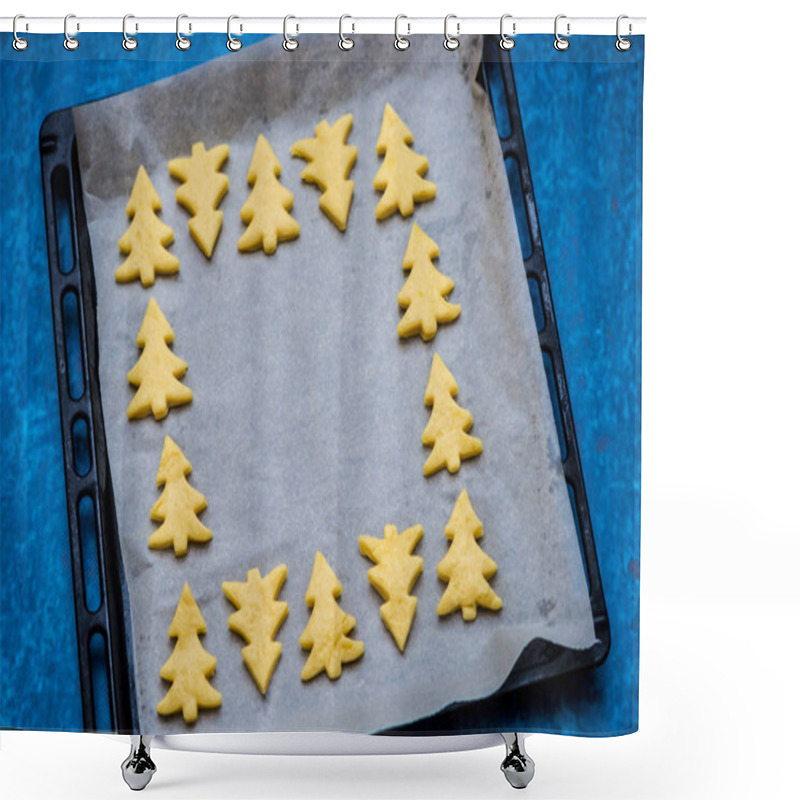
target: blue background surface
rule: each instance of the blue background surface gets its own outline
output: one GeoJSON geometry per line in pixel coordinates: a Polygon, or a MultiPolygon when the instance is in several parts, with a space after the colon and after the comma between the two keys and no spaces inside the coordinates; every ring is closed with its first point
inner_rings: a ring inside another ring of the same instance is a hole
{"type": "MultiPolygon", "coordinates": [[[[551,36],[518,37],[513,59],[525,134],[611,627],[612,643],[608,660],[597,670],[562,678],[526,691],[519,705],[516,729],[602,735],[632,732],[638,725],[641,316],[641,154],[644,39],[636,36],[631,52],[618,53],[611,37],[574,37],[569,51],[555,52],[551,36]]],[[[82,730],[72,585],[38,141],[39,128],[47,113],[149,83],[226,52],[219,35],[195,35],[189,52],[177,52],[172,35],[147,36],[134,53],[122,51],[118,34],[84,36],[78,51],[68,54],[57,36],[33,37],[28,51],[16,54],[6,33],[0,40],[0,417],[0,727],[46,730],[82,730]]]]}

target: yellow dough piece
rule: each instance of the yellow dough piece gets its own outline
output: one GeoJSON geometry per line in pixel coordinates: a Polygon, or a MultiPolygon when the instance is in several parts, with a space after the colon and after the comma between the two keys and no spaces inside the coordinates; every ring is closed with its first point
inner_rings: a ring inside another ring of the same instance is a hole
{"type": "Polygon", "coordinates": [[[499,610],[502,606],[502,601],[489,585],[487,580],[497,572],[497,564],[481,549],[476,540],[483,536],[482,523],[475,514],[465,488],[460,494],[445,529],[445,535],[452,543],[446,555],[437,566],[437,576],[448,584],[437,607],[437,614],[444,616],[459,608],[465,621],[475,620],[478,605],[490,610],[499,610]]]}
{"type": "Polygon", "coordinates": [[[346,229],[355,183],[347,178],[356,160],[358,152],[357,147],[346,144],[353,122],[353,114],[345,114],[336,121],[332,127],[325,119],[315,127],[315,137],[298,141],[291,148],[291,155],[300,157],[310,163],[301,171],[301,179],[318,186],[323,192],[319,199],[320,208],[342,232],[346,229]]]}
{"type": "Polygon", "coordinates": [[[227,176],[218,172],[229,156],[229,146],[225,144],[218,145],[207,151],[203,142],[193,144],[190,157],[175,158],[169,161],[168,168],[171,176],[183,182],[175,194],[176,200],[192,215],[188,224],[190,232],[197,245],[207,258],[211,258],[223,221],[223,212],[216,208],[229,189],[229,180],[227,176]]]}
{"type": "Polygon", "coordinates": [[[413,135],[394,109],[387,103],[384,110],[382,125],[376,148],[378,156],[386,156],[373,182],[375,189],[384,192],[376,208],[376,219],[383,220],[399,210],[402,216],[406,217],[414,212],[414,204],[434,199],[436,192],[436,185],[422,178],[428,171],[428,159],[410,149],[409,145],[413,143],[413,135]]]}
{"type": "Polygon", "coordinates": [[[188,583],[184,583],[175,614],[169,629],[169,636],[177,640],[172,654],[161,668],[160,676],[173,684],[156,707],[158,714],[166,716],[182,711],[185,723],[192,723],[197,720],[198,708],[212,709],[220,706],[222,701],[221,693],[213,688],[207,679],[214,675],[217,659],[204,649],[198,635],[206,633],[206,624],[195,601],[188,583]]]}
{"type": "Polygon", "coordinates": [[[428,477],[446,466],[451,474],[460,470],[461,460],[479,455],[482,451],[481,439],[467,434],[474,422],[471,413],[457,404],[454,399],[458,392],[458,384],[438,354],[434,354],[429,380],[426,388],[424,401],[427,406],[432,406],[432,412],[428,423],[422,434],[422,444],[434,447],[424,465],[423,474],[428,477]]]}
{"type": "Polygon", "coordinates": [[[287,576],[287,565],[280,565],[262,578],[257,567],[247,571],[246,582],[222,582],[222,589],[226,597],[238,609],[228,619],[230,630],[243,637],[248,644],[242,649],[243,661],[262,694],[266,693],[271,678],[282,651],[282,644],[273,640],[288,614],[288,604],[276,599],[287,576]]]}
{"type": "Polygon", "coordinates": [[[450,304],[444,298],[454,289],[454,282],[435,268],[432,260],[439,257],[439,246],[414,222],[403,261],[403,270],[411,270],[407,280],[397,298],[400,307],[407,310],[397,326],[398,335],[403,339],[419,334],[424,341],[432,340],[437,331],[437,324],[451,322],[460,315],[460,305],[450,304]]]}
{"type": "Polygon", "coordinates": [[[129,227],[120,239],[118,244],[120,252],[128,256],[115,272],[115,278],[118,283],[125,283],[139,279],[143,287],[150,287],[154,282],[156,274],[173,274],[179,271],[179,259],[164,249],[174,241],[173,229],[160,220],[156,213],[162,209],[161,201],[144,167],[140,165],[126,209],[126,214],[131,220],[129,227]]]}
{"type": "Polygon", "coordinates": [[[192,471],[192,466],[171,437],[166,435],[156,480],[157,486],[164,487],[163,492],[150,511],[150,519],[162,523],[148,539],[148,546],[152,549],[166,549],[172,546],[177,557],[187,554],[188,542],[208,542],[212,537],[213,533],[199,521],[197,514],[203,511],[207,505],[205,497],[190,485],[186,478],[192,471]]]}
{"type": "Polygon", "coordinates": [[[151,297],[141,327],[136,338],[136,344],[142,351],[138,361],[128,373],[127,378],[132,385],[138,388],[127,409],[127,416],[131,419],[140,419],[151,413],[159,420],[166,416],[170,407],[191,402],[193,395],[192,390],[178,381],[187,372],[187,364],[170,350],[168,345],[174,341],[174,332],[161,311],[155,299],[151,297]]]}
{"type": "Polygon", "coordinates": [[[340,678],[342,665],[356,660],[363,655],[364,647],[362,642],[346,637],[356,624],[356,618],[342,611],[335,599],[343,593],[341,584],[322,554],[317,551],[311,577],[305,597],[307,605],[312,608],[309,620],[299,639],[300,647],[311,651],[301,673],[301,680],[310,680],[324,670],[331,680],[340,678]]]}
{"type": "Polygon", "coordinates": [[[410,594],[423,568],[423,558],[411,554],[424,533],[421,525],[416,525],[399,534],[395,525],[385,525],[383,539],[363,535],[359,537],[360,553],[372,560],[376,565],[368,570],[368,580],[385,601],[380,608],[382,620],[393,636],[399,650],[403,652],[417,610],[417,597],[410,594]]]}
{"type": "Polygon", "coordinates": [[[243,252],[256,250],[260,248],[268,255],[276,251],[278,243],[296,239],[300,232],[300,227],[296,220],[287,212],[293,207],[294,195],[281,184],[278,178],[281,172],[281,164],[264,136],[259,134],[247,175],[247,182],[254,187],[241,209],[241,218],[248,226],[238,243],[238,249],[243,252]]]}

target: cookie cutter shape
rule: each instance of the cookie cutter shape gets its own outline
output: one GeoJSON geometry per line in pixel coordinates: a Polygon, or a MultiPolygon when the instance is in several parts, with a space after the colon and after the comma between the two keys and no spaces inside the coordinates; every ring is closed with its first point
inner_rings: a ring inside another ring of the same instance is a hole
{"type": "Polygon", "coordinates": [[[412,133],[389,103],[386,103],[381,128],[376,148],[377,154],[385,157],[373,181],[374,188],[383,192],[376,209],[376,219],[383,220],[399,210],[404,218],[412,214],[416,203],[432,200],[436,194],[436,185],[423,178],[429,167],[428,159],[410,148],[413,141],[412,133]]]}
{"type": "Polygon", "coordinates": [[[229,177],[219,172],[229,155],[230,147],[226,144],[221,144],[207,150],[202,142],[193,144],[190,157],[175,158],[169,161],[168,168],[171,176],[181,181],[182,185],[176,190],[175,196],[178,203],[188,210],[191,215],[188,225],[192,237],[206,258],[211,258],[223,223],[223,212],[217,208],[229,187],[229,177]]]}
{"type": "Polygon", "coordinates": [[[158,421],[166,416],[170,407],[192,402],[193,391],[178,380],[185,375],[188,365],[174,354],[168,346],[174,341],[174,332],[154,298],[150,298],[141,326],[136,338],[136,344],[142,351],[137,362],[127,375],[128,380],[137,390],[126,411],[128,419],[141,419],[151,413],[158,421]]]}
{"type": "Polygon", "coordinates": [[[334,680],[340,678],[342,665],[356,660],[363,655],[364,646],[362,642],[350,639],[347,635],[356,625],[356,619],[342,610],[336,600],[342,593],[342,585],[322,554],[317,551],[311,577],[305,597],[307,605],[312,609],[310,618],[298,641],[304,650],[311,650],[301,673],[301,680],[310,680],[324,670],[330,679],[334,680]]]}
{"type": "Polygon", "coordinates": [[[207,680],[214,675],[217,659],[203,648],[198,635],[206,633],[206,624],[195,601],[188,583],[184,583],[181,595],[168,634],[177,640],[172,653],[160,670],[161,677],[172,684],[165,696],[158,704],[156,708],[158,714],[166,716],[182,712],[185,723],[193,723],[197,720],[199,708],[209,709],[218,708],[222,702],[222,695],[207,680]]]}
{"type": "Polygon", "coordinates": [[[165,249],[174,241],[174,230],[157,216],[162,207],[160,199],[144,167],[140,165],[126,209],[126,214],[131,220],[128,228],[118,242],[120,252],[128,256],[115,272],[115,278],[118,283],[126,283],[139,279],[143,287],[148,287],[154,284],[156,274],[167,275],[179,272],[179,260],[165,249]]]}
{"type": "Polygon", "coordinates": [[[354,181],[347,179],[359,153],[356,147],[346,143],[352,127],[353,115],[348,113],[339,118],[332,126],[325,119],[316,126],[314,138],[302,139],[293,144],[290,151],[292,156],[297,156],[309,162],[303,169],[300,176],[303,181],[317,185],[323,192],[319,199],[319,206],[340,231],[345,231],[354,190],[354,181]]]}
{"type": "Polygon", "coordinates": [[[281,165],[265,136],[259,134],[247,175],[247,181],[252,187],[252,191],[242,207],[240,213],[241,219],[248,226],[238,242],[238,249],[244,252],[262,249],[267,254],[274,254],[279,243],[296,239],[300,233],[300,225],[289,213],[293,205],[295,195],[280,183],[281,165]]]}
{"type": "Polygon", "coordinates": [[[460,305],[448,303],[445,298],[454,289],[454,282],[447,276],[438,271],[432,261],[440,256],[438,245],[415,222],[412,228],[403,262],[403,270],[410,270],[408,277],[397,298],[399,306],[406,310],[397,327],[397,333],[402,338],[408,338],[419,334],[424,341],[430,341],[436,335],[438,323],[447,323],[456,319],[460,314],[461,309],[460,305]]]}
{"type": "Polygon", "coordinates": [[[460,608],[464,621],[471,621],[476,618],[478,606],[496,611],[502,608],[502,601],[487,582],[497,571],[497,565],[480,547],[476,541],[483,536],[483,526],[475,513],[465,488],[460,493],[445,529],[445,535],[452,543],[447,553],[437,566],[437,576],[448,584],[437,607],[437,614],[444,616],[460,608]]]}
{"type": "Polygon", "coordinates": [[[229,629],[244,638],[246,646],[241,650],[244,662],[261,693],[265,694],[282,651],[281,643],[273,640],[288,614],[288,603],[276,599],[287,577],[287,567],[283,563],[262,578],[258,568],[248,570],[245,582],[226,581],[222,583],[222,589],[226,597],[237,609],[228,619],[229,629]]]}
{"type": "Polygon", "coordinates": [[[186,555],[189,541],[201,543],[209,541],[213,535],[211,531],[201,523],[197,515],[207,507],[206,497],[190,485],[186,479],[192,471],[191,464],[171,437],[165,436],[156,482],[159,487],[163,486],[163,492],[150,511],[150,519],[162,523],[148,539],[148,546],[152,549],[165,549],[172,547],[176,556],[186,555]]]}
{"type": "Polygon", "coordinates": [[[399,534],[395,525],[385,525],[383,539],[363,535],[359,537],[360,553],[374,562],[376,566],[371,567],[367,574],[369,581],[385,601],[380,608],[381,618],[392,635],[399,650],[403,653],[417,609],[417,597],[410,594],[423,569],[423,558],[412,554],[423,534],[422,525],[415,525],[399,534]]]}
{"type": "Polygon", "coordinates": [[[457,404],[454,399],[459,390],[456,381],[438,354],[434,354],[429,380],[425,392],[425,404],[432,407],[430,419],[422,435],[422,444],[433,448],[423,467],[423,473],[427,478],[446,466],[450,473],[456,473],[460,468],[462,459],[473,458],[482,452],[482,443],[480,439],[466,433],[472,428],[473,420],[471,413],[457,404]]]}

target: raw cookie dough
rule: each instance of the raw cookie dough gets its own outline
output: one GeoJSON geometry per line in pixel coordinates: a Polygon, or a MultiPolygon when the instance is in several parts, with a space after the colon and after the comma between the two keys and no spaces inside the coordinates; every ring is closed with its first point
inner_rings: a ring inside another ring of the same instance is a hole
{"type": "Polygon", "coordinates": [[[331,680],[340,678],[342,664],[354,661],[363,656],[364,646],[362,642],[346,637],[356,624],[356,618],[342,611],[335,599],[343,593],[341,584],[322,554],[317,551],[311,577],[305,597],[307,605],[312,608],[311,616],[299,640],[301,648],[311,651],[301,673],[301,680],[310,680],[324,670],[331,680]]]}
{"type": "Polygon", "coordinates": [[[177,639],[173,652],[160,670],[161,678],[173,684],[156,707],[158,714],[166,716],[182,711],[185,723],[192,723],[197,720],[198,708],[210,709],[220,707],[222,700],[220,692],[213,688],[208,680],[215,672],[216,658],[204,649],[198,635],[206,633],[206,624],[194,599],[188,583],[184,583],[182,592],[169,631],[169,636],[177,639]]]}
{"type": "Polygon", "coordinates": [[[253,188],[240,213],[242,221],[249,226],[239,240],[237,248],[241,251],[252,251],[262,248],[267,255],[276,252],[278,243],[296,239],[300,232],[300,227],[296,220],[287,212],[293,207],[294,195],[281,184],[278,177],[281,172],[281,165],[265,137],[259,134],[247,175],[247,181],[253,188]]]}
{"type": "Polygon", "coordinates": [[[454,282],[435,268],[432,260],[439,257],[439,248],[435,241],[425,234],[415,221],[412,228],[403,262],[403,269],[411,271],[397,299],[400,307],[407,310],[397,326],[397,333],[403,339],[419,334],[424,341],[432,340],[437,331],[437,323],[453,321],[460,315],[460,305],[448,303],[444,298],[454,289],[454,282]]]}
{"type": "Polygon", "coordinates": [[[406,217],[413,213],[415,202],[422,202],[434,199],[436,192],[436,185],[422,178],[428,171],[428,159],[410,149],[409,145],[413,142],[413,135],[388,102],[384,110],[382,125],[377,144],[376,151],[379,156],[386,156],[373,182],[374,188],[384,192],[376,208],[376,218],[381,221],[399,210],[402,216],[406,217]]]}
{"type": "Polygon", "coordinates": [[[168,168],[171,176],[183,182],[175,194],[176,200],[192,215],[188,223],[190,232],[197,245],[207,258],[211,258],[223,221],[223,211],[216,209],[229,188],[229,177],[219,172],[229,155],[230,147],[226,144],[220,144],[207,151],[203,143],[199,142],[192,145],[191,157],[176,158],[169,161],[168,168]]]}
{"type": "Polygon", "coordinates": [[[207,507],[205,496],[188,484],[187,477],[192,471],[192,466],[171,437],[166,435],[156,480],[157,486],[164,486],[163,492],[150,511],[150,518],[163,524],[148,538],[148,546],[152,549],[165,549],[173,546],[175,555],[182,556],[186,554],[189,542],[208,542],[212,537],[212,532],[201,523],[197,515],[207,507]]]}
{"type": "Polygon", "coordinates": [[[465,621],[475,620],[478,605],[491,610],[499,610],[502,606],[502,601],[489,585],[487,580],[497,572],[497,564],[481,549],[476,540],[483,535],[482,522],[476,517],[465,488],[460,494],[450,518],[445,528],[445,535],[452,543],[446,555],[437,566],[437,576],[448,584],[437,607],[437,614],[444,616],[460,608],[465,621]]]}
{"type": "Polygon", "coordinates": [[[226,597],[238,610],[229,616],[229,629],[240,635],[247,643],[242,652],[244,663],[262,694],[266,693],[271,678],[282,651],[282,644],[273,640],[288,614],[288,603],[276,599],[285,581],[287,573],[287,565],[280,565],[262,578],[257,567],[247,571],[246,582],[223,581],[222,589],[226,597]]]}
{"type": "Polygon", "coordinates": [[[432,412],[428,423],[422,434],[422,444],[434,447],[424,465],[423,474],[429,476],[446,466],[451,474],[460,470],[461,460],[479,455],[482,451],[482,441],[478,438],[467,434],[474,422],[471,413],[457,404],[453,398],[458,392],[458,384],[438,354],[434,354],[429,380],[426,388],[424,401],[427,406],[432,406],[432,412]]]}
{"type": "Polygon", "coordinates": [[[354,189],[354,182],[347,179],[356,160],[358,151],[356,147],[346,144],[352,126],[353,118],[352,114],[345,114],[336,121],[332,127],[325,119],[316,126],[314,138],[300,140],[291,146],[291,156],[297,156],[309,162],[301,173],[301,179],[318,186],[323,192],[319,199],[320,208],[342,232],[346,229],[347,222],[354,189]]]}
{"type": "Polygon", "coordinates": [[[127,217],[132,218],[128,228],[119,241],[119,251],[128,256],[115,272],[115,278],[118,283],[127,283],[139,279],[144,288],[153,285],[156,274],[173,274],[179,271],[179,260],[165,249],[174,241],[174,233],[172,228],[160,220],[156,213],[162,207],[160,199],[144,167],[140,165],[126,209],[127,217]]]}
{"type": "Polygon", "coordinates": [[[363,535],[359,537],[360,554],[371,559],[376,565],[368,570],[367,576],[370,582],[385,601],[380,608],[381,618],[393,636],[399,650],[403,652],[417,610],[417,597],[410,594],[423,568],[423,558],[412,554],[423,533],[422,525],[415,525],[398,535],[397,528],[392,525],[385,525],[383,539],[363,535]]]}
{"type": "Polygon", "coordinates": [[[174,341],[174,332],[161,311],[155,299],[151,297],[135,342],[142,352],[137,362],[127,375],[128,381],[138,388],[127,409],[127,416],[131,419],[140,419],[151,413],[158,421],[166,416],[170,407],[191,402],[193,395],[192,390],[178,381],[187,371],[188,365],[171,351],[168,345],[174,341]]]}

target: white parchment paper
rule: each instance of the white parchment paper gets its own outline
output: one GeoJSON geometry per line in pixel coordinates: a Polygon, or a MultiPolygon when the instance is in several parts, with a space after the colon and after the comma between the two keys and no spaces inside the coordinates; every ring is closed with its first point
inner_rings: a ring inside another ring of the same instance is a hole
{"type": "Polygon", "coordinates": [[[154,709],[169,687],[158,675],[175,642],[166,635],[184,581],[188,581],[209,627],[202,644],[219,659],[213,685],[224,695],[221,709],[201,712],[197,732],[288,730],[374,731],[429,715],[453,701],[487,696],[502,684],[525,645],[537,636],[580,649],[594,643],[593,624],[501,153],[489,102],[474,80],[481,54],[481,40],[465,38],[455,54],[427,36],[400,54],[386,37],[358,37],[354,50],[342,54],[329,37],[306,37],[291,55],[274,38],[150,86],[74,109],[98,297],[99,371],[108,448],[131,608],[140,730],[155,733],[183,732],[183,718],[160,718],[154,709]],[[435,568],[449,547],[443,530],[461,489],[466,488],[486,531],[480,545],[500,566],[491,584],[505,603],[500,613],[480,611],[477,620],[466,624],[457,613],[441,620],[434,611],[443,589],[435,568]],[[224,580],[244,581],[249,567],[266,572],[282,562],[289,566],[282,596],[291,610],[278,636],[284,649],[266,696],[262,697],[241,660],[242,640],[227,629],[233,608],[220,591],[224,580]],[[299,678],[306,656],[297,643],[309,615],[304,598],[316,550],[322,551],[344,585],[340,606],[358,619],[351,636],[365,642],[365,655],[332,683],[324,674],[305,684],[299,678]],[[125,376],[140,354],[134,341],[150,296],[155,297],[175,331],[174,352],[190,365],[184,382],[195,391],[192,404],[171,410],[165,420],[127,421],[125,411],[134,391],[125,376]],[[358,535],[381,536],[387,522],[402,529],[421,522],[425,532],[416,552],[424,558],[424,571],[416,586],[419,612],[402,655],[378,615],[381,599],[366,578],[371,563],[358,553],[358,535]],[[439,269],[456,282],[450,301],[461,304],[462,315],[428,343],[396,337],[403,256],[414,220],[440,245],[439,269]],[[209,501],[201,518],[215,538],[182,558],[147,548],[150,507],[160,495],[154,480],[166,434],[174,438],[194,467],[190,481],[209,501]],[[144,164],[163,202],[162,219],[176,231],[171,251],[181,259],[178,276],[157,278],[153,288],[115,284],[114,271],[122,260],[116,243],[128,224],[124,209],[139,165],[144,164]],[[249,194],[246,173],[258,133],[265,135],[283,164],[282,183],[296,194],[293,214],[302,227],[299,240],[279,245],[276,255],[238,253],[239,210],[249,194]],[[177,205],[166,162],[189,152],[195,141],[230,144],[230,190],[220,206],[226,216],[213,258],[208,262],[189,236],[186,211],[177,205]],[[375,221],[376,142],[387,100],[415,134],[414,148],[428,157],[438,196],[409,217],[375,221]],[[459,383],[458,402],[472,412],[485,451],[452,476],[445,470],[426,480],[421,471],[428,452],[419,439],[430,415],[422,400],[434,351],[439,353],[459,383]],[[319,190],[299,180],[305,162],[288,156],[291,144],[348,111],[355,115],[349,143],[358,146],[354,198],[346,233],[340,233],[318,208],[319,190]]]}

